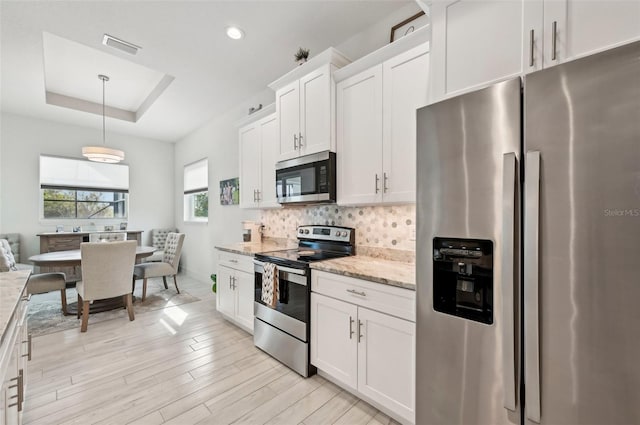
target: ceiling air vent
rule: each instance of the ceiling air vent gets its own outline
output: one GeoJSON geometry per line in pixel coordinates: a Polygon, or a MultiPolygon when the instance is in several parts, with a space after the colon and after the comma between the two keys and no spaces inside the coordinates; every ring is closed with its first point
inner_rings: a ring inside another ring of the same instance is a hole
{"type": "Polygon", "coordinates": [[[107,46],[109,46],[130,54],[135,55],[141,47],[136,45],[114,37],[104,33],[103,41],[102,43],[107,46]]]}

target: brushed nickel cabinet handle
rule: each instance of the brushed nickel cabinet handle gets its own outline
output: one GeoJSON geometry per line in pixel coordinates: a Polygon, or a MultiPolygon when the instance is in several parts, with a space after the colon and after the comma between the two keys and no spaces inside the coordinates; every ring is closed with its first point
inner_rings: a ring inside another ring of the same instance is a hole
{"type": "Polygon", "coordinates": [[[303,141],[303,135],[300,133],[299,132],[298,147],[300,150],[303,146],[302,139],[303,141]]]}
{"type": "Polygon", "coordinates": [[[384,172],[383,175],[383,193],[387,193],[388,189],[387,183],[388,181],[388,177],[386,172],[384,172]]]}
{"type": "Polygon", "coordinates": [[[26,341],[22,341],[22,343],[27,343],[28,345],[28,350],[27,354],[23,354],[22,357],[27,357],[29,362],[30,360],[31,362],[32,346],[32,334],[28,334],[28,338],[26,341]]]}
{"type": "Polygon", "coordinates": [[[353,326],[354,322],[354,320],[350,315],[349,320],[350,320],[349,329],[350,333],[349,337],[351,340],[354,334],[353,326]]]}
{"type": "Polygon", "coordinates": [[[365,297],[366,295],[366,293],[362,291],[357,291],[353,289],[347,289],[346,291],[353,294],[365,297]]]}
{"type": "Polygon", "coordinates": [[[529,66],[532,67],[534,66],[534,29],[531,29],[530,32],[530,49],[529,66]]]}
{"type": "Polygon", "coordinates": [[[358,320],[358,343],[360,343],[363,336],[361,330],[363,326],[363,325],[362,321],[358,320]]]}
{"type": "Polygon", "coordinates": [[[552,60],[556,60],[557,58],[557,21],[553,21],[552,26],[552,60]]]}
{"type": "Polygon", "coordinates": [[[298,150],[298,137],[295,133],[293,136],[294,138],[294,150],[298,150]]]}
{"type": "Polygon", "coordinates": [[[376,172],[375,177],[375,192],[376,194],[379,193],[379,180],[380,180],[378,175],[376,172]]]}

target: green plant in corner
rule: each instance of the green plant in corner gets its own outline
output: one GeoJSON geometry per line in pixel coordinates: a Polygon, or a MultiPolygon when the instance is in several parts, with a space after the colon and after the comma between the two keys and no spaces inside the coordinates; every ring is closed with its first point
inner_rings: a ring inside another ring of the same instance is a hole
{"type": "Polygon", "coordinates": [[[309,49],[303,49],[301,46],[296,53],[294,55],[295,61],[301,64],[307,61],[309,54],[309,49]]]}
{"type": "Polygon", "coordinates": [[[215,274],[211,274],[210,277],[213,283],[212,288],[212,290],[215,294],[217,291],[217,275],[215,274]]]}

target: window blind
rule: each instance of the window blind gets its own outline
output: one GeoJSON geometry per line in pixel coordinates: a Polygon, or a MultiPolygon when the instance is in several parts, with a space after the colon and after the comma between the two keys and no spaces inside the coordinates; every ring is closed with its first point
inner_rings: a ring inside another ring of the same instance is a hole
{"type": "Polygon", "coordinates": [[[108,164],[70,158],[57,157],[44,155],[40,155],[40,188],[73,189],[83,189],[103,191],[128,192],[129,186],[129,166],[122,164],[108,164]]]}
{"type": "Polygon", "coordinates": [[[206,158],[184,166],[184,195],[205,191],[208,189],[208,160],[206,158]]]}

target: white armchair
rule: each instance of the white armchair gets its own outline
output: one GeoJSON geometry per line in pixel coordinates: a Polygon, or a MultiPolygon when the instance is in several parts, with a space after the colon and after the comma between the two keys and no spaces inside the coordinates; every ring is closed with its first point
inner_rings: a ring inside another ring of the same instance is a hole
{"type": "Polygon", "coordinates": [[[87,331],[90,303],[95,300],[113,298],[122,295],[127,309],[130,321],[134,321],[134,313],[132,303],[132,290],[130,282],[135,262],[137,241],[120,241],[108,243],[84,243],[80,244],[82,263],[82,281],[76,284],[78,295],[78,319],[82,310],[81,332],[87,331]]]}
{"type": "Polygon", "coordinates": [[[185,233],[168,233],[164,247],[163,262],[147,262],[135,265],[132,285],[135,287],[135,279],[143,279],[143,292],[142,301],[146,299],[147,281],[148,278],[157,277],[162,277],[165,288],[168,288],[166,277],[173,276],[174,283],[177,293],[180,293],[177,283],[176,277],[178,269],[185,233]]]}

